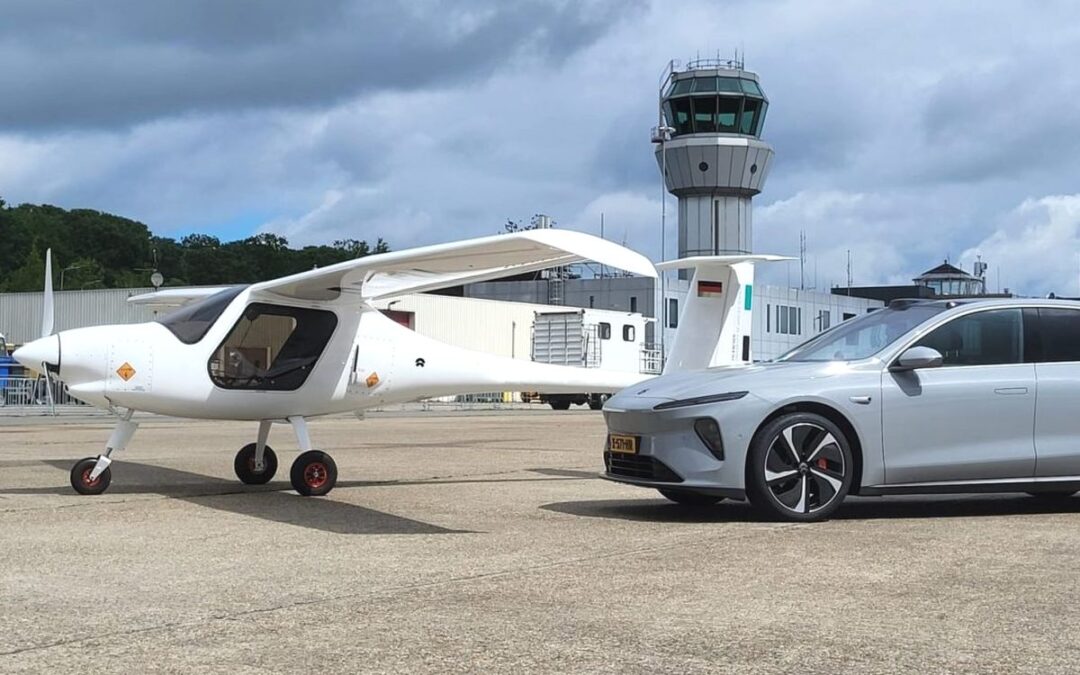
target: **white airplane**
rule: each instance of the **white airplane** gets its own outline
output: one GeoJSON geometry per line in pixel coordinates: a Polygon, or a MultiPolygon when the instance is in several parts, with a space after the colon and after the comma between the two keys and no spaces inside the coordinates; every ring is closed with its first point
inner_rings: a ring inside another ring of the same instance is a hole
{"type": "Polygon", "coordinates": [[[374,255],[248,286],[160,291],[130,299],[137,303],[180,307],[155,322],[82,328],[53,333],[51,253],[47,253],[42,337],[23,346],[12,355],[19,363],[64,381],[73,397],[116,414],[120,418],[101,455],[80,460],[71,470],[71,486],[81,494],[101,494],[111,484],[111,455],[127,446],[137,428],[136,410],[178,417],[259,422],[256,441],[241,448],[234,460],[235,473],[245,484],[266,484],[274,475],[279,461],[267,442],[272,423],[285,421],[293,427],[301,452],[289,471],[293,488],[302,495],[325,495],[336,485],[337,468],[329,454],[313,448],[306,424],[307,418],[444,395],[523,390],[545,393],[614,392],[644,379],[643,375],[543,364],[465,350],[426,338],[388,319],[371,305],[378,300],[589,260],[655,279],[656,271],[648,259],[628,249],[590,235],[566,230],[533,230],[374,255]]]}

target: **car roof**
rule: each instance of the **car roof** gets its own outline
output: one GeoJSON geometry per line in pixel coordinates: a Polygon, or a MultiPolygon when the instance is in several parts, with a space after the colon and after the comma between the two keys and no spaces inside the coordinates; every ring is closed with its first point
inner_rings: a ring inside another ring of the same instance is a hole
{"type": "Polygon", "coordinates": [[[891,308],[904,308],[916,306],[939,307],[946,309],[961,307],[976,307],[985,308],[1000,307],[1004,308],[1015,307],[1058,307],[1080,309],[1080,301],[1049,298],[955,298],[953,299],[899,299],[891,301],[887,306],[891,308]]]}

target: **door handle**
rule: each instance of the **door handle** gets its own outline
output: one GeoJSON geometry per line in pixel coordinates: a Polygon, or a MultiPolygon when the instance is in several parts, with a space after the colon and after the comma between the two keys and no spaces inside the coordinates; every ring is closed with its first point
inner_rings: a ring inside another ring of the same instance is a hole
{"type": "Polygon", "coordinates": [[[870,404],[872,400],[872,396],[850,396],[849,400],[853,403],[861,405],[866,405],[870,404]]]}
{"type": "Polygon", "coordinates": [[[1029,392],[1027,387],[1007,387],[1005,388],[995,388],[994,393],[1001,395],[1025,395],[1029,392]]]}

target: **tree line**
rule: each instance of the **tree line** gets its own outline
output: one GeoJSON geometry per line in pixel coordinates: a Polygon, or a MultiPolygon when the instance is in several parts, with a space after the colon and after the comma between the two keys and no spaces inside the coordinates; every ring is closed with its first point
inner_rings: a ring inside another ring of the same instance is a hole
{"type": "Polygon", "coordinates": [[[259,234],[240,240],[224,242],[213,236],[202,234],[187,235],[178,240],[154,235],[145,224],[123,217],[87,209],[65,209],[54,206],[26,204],[10,207],[0,198],[0,292],[37,291],[42,290],[45,250],[52,248],[54,288],[69,290],[100,288],[148,287],[153,271],[161,272],[165,286],[238,284],[258,282],[389,250],[388,244],[380,238],[372,246],[365,240],[345,239],[326,245],[291,248],[284,237],[268,233],[259,234]]]}

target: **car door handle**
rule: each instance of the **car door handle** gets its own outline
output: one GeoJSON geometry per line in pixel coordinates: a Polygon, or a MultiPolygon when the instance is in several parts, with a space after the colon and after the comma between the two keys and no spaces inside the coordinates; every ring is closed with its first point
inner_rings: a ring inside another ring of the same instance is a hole
{"type": "Polygon", "coordinates": [[[872,400],[872,396],[850,396],[849,400],[853,403],[861,405],[866,405],[870,404],[872,400]]]}
{"type": "Polygon", "coordinates": [[[1005,388],[995,388],[995,393],[1001,395],[1025,395],[1029,392],[1027,387],[1007,387],[1005,388]]]}

